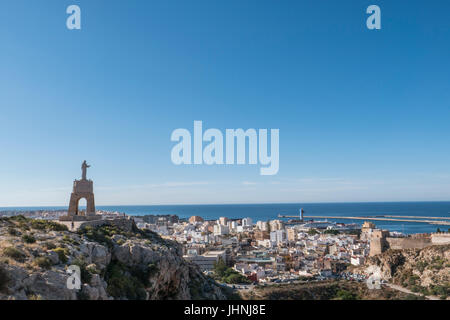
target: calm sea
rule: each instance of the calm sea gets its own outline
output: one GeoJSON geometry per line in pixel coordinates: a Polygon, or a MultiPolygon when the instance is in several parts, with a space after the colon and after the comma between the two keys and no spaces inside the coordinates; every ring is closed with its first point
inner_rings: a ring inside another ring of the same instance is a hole
{"type": "MultiPolygon", "coordinates": [[[[300,208],[304,208],[305,215],[330,216],[369,216],[384,215],[419,216],[450,217],[450,202],[392,202],[382,203],[316,203],[294,204],[250,204],[228,205],[158,205],[136,206],[96,206],[100,210],[117,211],[132,215],[163,214],[175,214],[182,218],[188,218],[193,215],[197,215],[207,219],[217,219],[223,216],[230,218],[252,217],[253,221],[276,219],[278,214],[297,215],[300,208]]],[[[374,221],[379,228],[402,232],[407,234],[416,233],[435,232],[438,228],[447,231],[450,226],[419,223],[374,221]]],[[[0,208],[0,211],[7,210],[68,209],[65,207],[17,207],[13,208],[0,208]]],[[[352,222],[360,224],[364,221],[358,220],[353,221],[345,219],[333,221],[348,223],[352,222]]]]}

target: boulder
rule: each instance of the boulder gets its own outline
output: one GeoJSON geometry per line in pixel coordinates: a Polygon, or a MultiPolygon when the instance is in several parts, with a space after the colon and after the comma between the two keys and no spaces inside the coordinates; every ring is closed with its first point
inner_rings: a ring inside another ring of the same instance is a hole
{"type": "Polygon", "coordinates": [[[28,277],[23,280],[23,284],[25,291],[30,293],[30,294],[43,297],[47,300],[76,300],[76,291],[67,288],[67,280],[68,278],[66,274],[59,272],[47,271],[43,273],[33,273],[28,277]]]}
{"type": "Polygon", "coordinates": [[[100,295],[98,289],[90,286],[91,285],[85,284],[82,287],[81,292],[86,300],[99,300],[100,295]]]}
{"type": "Polygon", "coordinates": [[[47,254],[47,256],[53,265],[59,264],[60,260],[59,262],[59,257],[57,253],[53,251],[48,251],[47,254]]]}
{"type": "Polygon", "coordinates": [[[91,257],[91,261],[97,265],[100,269],[103,269],[107,267],[111,260],[111,255],[106,247],[102,245],[95,245],[92,250],[91,257]]]}

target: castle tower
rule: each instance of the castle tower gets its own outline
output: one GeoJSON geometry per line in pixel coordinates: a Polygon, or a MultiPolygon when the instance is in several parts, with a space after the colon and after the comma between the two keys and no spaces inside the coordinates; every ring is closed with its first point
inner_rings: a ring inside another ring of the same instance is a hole
{"type": "Polygon", "coordinates": [[[374,230],[373,230],[370,236],[370,249],[369,256],[374,256],[382,253],[388,249],[389,248],[389,244],[385,238],[389,235],[389,231],[385,230],[376,229],[374,230]]]}

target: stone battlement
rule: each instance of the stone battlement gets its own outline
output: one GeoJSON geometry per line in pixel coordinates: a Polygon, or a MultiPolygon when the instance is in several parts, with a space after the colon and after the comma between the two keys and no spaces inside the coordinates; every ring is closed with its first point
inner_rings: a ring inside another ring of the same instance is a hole
{"type": "Polygon", "coordinates": [[[440,245],[450,244],[450,233],[433,233],[431,236],[432,243],[435,244],[442,244],[440,245]]]}
{"type": "Polygon", "coordinates": [[[429,246],[436,245],[441,245],[450,244],[450,233],[417,234],[402,238],[396,238],[388,237],[389,233],[385,230],[374,230],[370,239],[370,256],[374,256],[383,252],[390,248],[391,249],[422,249],[429,246]]]}
{"type": "Polygon", "coordinates": [[[399,238],[386,238],[387,243],[389,244],[389,248],[394,249],[421,249],[426,247],[432,245],[431,237],[427,236],[429,237],[421,237],[413,238],[415,237],[399,238]]]}

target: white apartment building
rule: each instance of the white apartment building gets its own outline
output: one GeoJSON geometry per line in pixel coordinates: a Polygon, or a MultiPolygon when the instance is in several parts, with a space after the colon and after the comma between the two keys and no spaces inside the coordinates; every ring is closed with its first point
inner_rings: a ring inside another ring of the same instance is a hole
{"type": "Polygon", "coordinates": [[[364,257],[360,256],[352,256],[350,260],[351,264],[357,266],[364,264],[364,257]]]}
{"type": "Polygon", "coordinates": [[[266,247],[267,248],[271,248],[272,246],[272,242],[268,239],[264,239],[266,240],[258,240],[256,241],[258,246],[266,247]]]}
{"type": "Polygon", "coordinates": [[[205,253],[201,255],[187,255],[183,256],[184,259],[188,261],[192,262],[196,264],[204,271],[210,271],[214,269],[214,264],[218,262],[220,258],[221,259],[226,262],[226,254],[225,250],[220,250],[222,251],[210,251],[205,253]]]}
{"type": "Polygon", "coordinates": [[[285,230],[275,230],[270,233],[270,241],[276,243],[276,244],[283,243],[287,241],[287,237],[286,232],[285,230]]]}
{"type": "Polygon", "coordinates": [[[249,218],[246,218],[242,219],[242,226],[245,227],[250,227],[254,224],[253,223],[252,219],[248,217],[249,218]]]}
{"type": "Polygon", "coordinates": [[[265,221],[257,221],[256,226],[259,230],[264,231],[268,231],[269,229],[268,223],[265,221]]]}
{"type": "Polygon", "coordinates": [[[214,225],[214,235],[216,236],[225,235],[229,234],[229,227],[225,225],[217,224],[219,225],[214,225]]]}
{"type": "Polygon", "coordinates": [[[269,222],[270,228],[271,232],[272,231],[284,229],[284,222],[280,220],[272,220],[269,222]]]}

